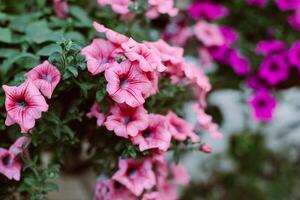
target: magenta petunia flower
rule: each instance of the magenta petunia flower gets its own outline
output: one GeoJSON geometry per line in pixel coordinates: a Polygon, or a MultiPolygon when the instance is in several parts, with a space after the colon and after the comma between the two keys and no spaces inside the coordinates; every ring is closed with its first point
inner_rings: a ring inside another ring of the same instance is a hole
{"type": "Polygon", "coordinates": [[[220,25],[220,30],[223,35],[225,43],[225,44],[229,46],[234,44],[238,40],[238,36],[239,37],[237,32],[232,28],[227,26],[222,25],[221,27],[220,25]]]}
{"type": "Polygon", "coordinates": [[[274,109],[276,108],[276,100],[272,95],[271,97],[270,93],[265,90],[260,90],[262,91],[258,91],[255,95],[251,97],[250,102],[249,102],[251,106],[252,114],[254,118],[255,119],[259,121],[270,121],[272,118],[274,109]]]}
{"type": "Polygon", "coordinates": [[[146,15],[149,19],[153,19],[157,18],[160,14],[166,14],[172,17],[173,17],[177,14],[179,10],[178,9],[174,7],[174,0],[148,0],[148,3],[149,7],[146,13],[146,15]]]}
{"type": "Polygon", "coordinates": [[[204,45],[205,46],[209,47],[214,46],[219,46],[223,44],[224,44],[224,38],[218,26],[214,24],[210,24],[204,21],[198,21],[194,28],[194,33],[197,39],[201,41],[204,45]]]}
{"type": "Polygon", "coordinates": [[[266,6],[266,2],[268,1],[264,0],[246,0],[247,4],[255,6],[262,8],[266,6]]]}
{"type": "Polygon", "coordinates": [[[129,14],[130,12],[128,8],[131,2],[132,4],[132,1],[130,0],[97,0],[98,4],[102,7],[107,6],[105,5],[110,5],[113,11],[118,14],[125,15],[129,14]]]}
{"type": "Polygon", "coordinates": [[[229,45],[223,44],[225,45],[218,46],[214,46],[209,48],[209,51],[213,59],[223,64],[228,64],[228,58],[230,54],[233,49],[228,46],[229,45]]]}
{"type": "Polygon", "coordinates": [[[42,64],[38,65],[31,70],[29,72],[25,74],[26,78],[32,82],[40,91],[43,95],[50,99],[55,88],[58,84],[60,80],[60,76],[61,76],[59,71],[55,66],[51,65],[48,61],[44,61],[42,64]]]}
{"type": "Polygon", "coordinates": [[[138,62],[140,68],[145,72],[150,72],[156,70],[160,72],[166,71],[166,67],[162,64],[160,56],[158,55],[156,51],[153,51],[144,44],[138,43],[132,39],[130,38],[127,42],[122,44],[123,49],[125,49],[124,55],[131,61],[134,62],[134,61],[138,62]]]}
{"type": "Polygon", "coordinates": [[[292,46],[289,51],[288,54],[288,59],[290,64],[295,67],[300,71],[300,41],[295,41],[292,45],[292,46]]]}
{"type": "Polygon", "coordinates": [[[104,178],[100,178],[97,182],[94,195],[94,200],[136,200],[136,197],[125,187],[120,183],[117,181],[116,181],[109,179],[104,178]]]}
{"type": "Polygon", "coordinates": [[[121,44],[126,42],[130,39],[128,37],[120,33],[114,31],[108,28],[107,28],[101,24],[97,23],[98,22],[93,22],[93,25],[96,31],[104,34],[107,39],[108,40],[115,45],[116,45],[117,48],[121,46],[121,44]]]}
{"type": "Polygon", "coordinates": [[[261,90],[268,89],[268,87],[264,81],[256,74],[252,75],[251,75],[247,77],[247,85],[248,87],[253,89],[256,90],[261,90]]]}
{"type": "Polygon", "coordinates": [[[99,104],[95,102],[91,108],[90,112],[86,114],[87,117],[91,119],[91,118],[95,117],[97,120],[97,124],[98,126],[102,126],[105,120],[105,115],[103,112],[102,114],[100,110],[100,106],[99,104]]]}
{"type": "Polygon", "coordinates": [[[150,160],[146,159],[143,160],[139,162],[133,159],[119,159],[119,170],[113,175],[112,179],[119,182],[123,185],[135,195],[140,196],[144,190],[145,189],[151,189],[155,184],[155,175],[153,171],[152,170],[152,164],[150,160]]]}
{"type": "Polygon", "coordinates": [[[22,154],[26,143],[28,142],[28,138],[26,137],[21,137],[16,140],[14,144],[12,144],[8,150],[6,149],[0,148],[0,173],[6,176],[6,177],[11,180],[13,179],[17,181],[21,180],[20,179],[21,173],[21,163],[19,158],[20,154],[22,154]]]}
{"type": "Polygon", "coordinates": [[[166,116],[170,133],[171,133],[173,138],[180,141],[183,141],[187,139],[187,137],[192,138],[190,139],[194,142],[199,142],[200,138],[193,130],[193,126],[183,119],[179,118],[176,114],[170,111],[166,116]]]}
{"type": "Polygon", "coordinates": [[[276,3],[280,10],[284,11],[291,10],[295,9],[300,7],[300,1],[298,0],[275,0],[276,3]]]}
{"type": "Polygon", "coordinates": [[[67,0],[53,0],[53,4],[55,13],[57,17],[62,18],[66,18],[68,15],[68,5],[67,0]]]}
{"type": "Polygon", "coordinates": [[[288,67],[287,62],[285,59],[285,54],[276,54],[278,55],[267,57],[263,60],[263,61],[260,66],[259,72],[259,76],[263,79],[267,81],[267,83],[273,86],[274,85],[276,85],[281,82],[287,79],[289,74],[289,65],[288,67]]]}
{"type": "Polygon", "coordinates": [[[112,99],[118,103],[125,103],[132,107],[136,107],[144,104],[145,100],[143,95],[148,93],[153,90],[152,84],[147,77],[145,73],[141,71],[137,63],[133,63],[127,60],[119,64],[115,62],[114,67],[108,68],[105,72],[105,79],[108,81],[106,89],[108,93],[112,98],[112,99]]]}
{"type": "Polygon", "coordinates": [[[292,15],[288,16],[288,23],[295,29],[299,31],[300,29],[300,8],[299,8],[297,9],[296,9],[292,15]]]}
{"type": "Polygon", "coordinates": [[[170,145],[171,139],[171,134],[169,130],[168,130],[166,118],[164,116],[156,114],[150,114],[149,117],[149,126],[145,130],[140,132],[137,136],[131,138],[131,139],[133,143],[138,145],[141,152],[142,151],[150,149],[158,149],[166,152],[170,145]]]}
{"type": "Polygon", "coordinates": [[[35,120],[41,117],[41,113],[48,110],[48,105],[45,100],[45,99],[39,91],[37,87],[29,80],[19,86],[10,86],[4,85],[2,86],[6,94],[5,105],[7,113],[7,117],[5,123],[8,127],[9,126],[16,123],[20,125],[22,133],[26,133],[35,126],[35,120]]]}
{"type": "Polygon", "coordinates": [[[276,53],[284,51],[286,49],[285,44],[283,41],[277,40],[261,40],[257,45],[255,51],[257,54],[261,54],[267,56],[265,55],[270,55],[276,53]]]}
{"type": "Polygon", "coordinates": [[[242,76],[248,73],[250,69],[250,64],[248,59],[240,54],[236,49],[232,49],[232,50],[229,55],[228,62],[228,63],[232,68],[236,74],[242,76]]]}
{"type": "Polygon", "coordinates": [[[207,1],[203,1],[205,2],[196,2],[189,6],[189,7],[187,11],[190,16],[194,19],[196,20],[199,19],[204,18],[210,21],[213,21],[224,17],[228,15],[229,14],[229,10],[226,7],[222,6],[219,4],[207,1]]]}
{"type": "Polygon", "coordinates": [[[96,75],[102,72],[112,65],[112,63],[116,61],[116,60],[113,53],[116,48],[111,42],[100,39],[94,39],[91,44],[87,46],[81,50],[81,54],[85,55],[86,58],[88,71],[93,75],[96,75]]]}
{"type": "Polygon", "coordinates": [[[116,135],[121,137],[128,138],[128,136],[134,137],[139,133],[137,132],[141,131],[145,130],[148,126],[149,121],[148,120],[148,115],[146,110],[142,106],[136,107],[130,107],[125,104],[119,104],[111,108],[110,113],[105,122],[105,125],[108,130],[113,131],[114,131],[116,135]]]}

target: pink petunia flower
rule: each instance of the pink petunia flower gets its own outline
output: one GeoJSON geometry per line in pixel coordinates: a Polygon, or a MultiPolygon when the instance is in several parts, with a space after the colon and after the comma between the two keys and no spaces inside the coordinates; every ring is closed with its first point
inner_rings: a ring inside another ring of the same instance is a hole
{"type": "Polygon", "coordinates": [[[180,164],[177,165],[174,163],[171,164],[171,169],[174,180],[177,185],[181,185],[184,186],[188,185],[188,184],[190,180],[190,179],[189,175],[184,166],[180,164]]]}
{"type": "Polygon", "coordinates": [[[144,104],[145,100],[142,94],[145,94],[152,90],[152,83],[148,79],[144,72],[141,71],[137,63],[133,63],[127,60],[119,64],[115,62],[114,67],[108,68],[105,72],[105,77],[107,81],[107,86],[106,90],[113,100],[119,103],[125,103],[132,107],[136,107],[144,104]]]}
{"type": "Polygon", "coordinates": [[[27,79],[31,81],[40,91],[43,95],[50,99],[55,88],[58,84],[61,76],[59,71],[55,66],[51,65],[48,61],[44,61],[42,64],[38,65],[31,70],[25,75],[27,79]]]}
{"type": "Polygon", "coordinates": [[[179,10],[176,8],[174,8],[174,0],[148,0],[149,9],[148,10],[146,13],[146,16],[151,19],[155,19],[156,18],[161,14],[167,14],[172,17],[173,17],[177,14],[179,10]]]}
{"type": "Polygon", "coordinates": [[[62,18],[66,18],[68,15],[68,5],[67,0],[53,0],[53,4],[55,13],[57,17],[62,18]]]}
{"type": "Polygon", "coordinates": [[[131,0],[97,0],[98,4],[102,7],[107,6],[105,5],[110,5],[113,11],[118,14],[125,15],[130,13],[129,9],[128,8],[129,4],[130,6],[131,0]]]}
{"type": "Polygon", "coordinates": [[[136,197],[125,187],[117,181],[116,181],[109,179],[104,178],[100,178],[97,182],[94,195],[94,200],[126,200],[136,200],[136,197]]]}
{"type": "Polygon", "coordinates": [[[102,72],[112,65],[112,63],[116,61],[116,60],[113,53],[116,49],[116,48],[111,42],[100,39],[94,39],[91,44],[87,46],[81,50],[81,54],[85,55],[86,57],[88,71],[93,75],[96,75],[102,72]]]}
{"type": "Polygon", "coordinates": [[[0,173],[6,176],[10,180],[14,179],[14,180],[18,181],[20,180],[21,170],[21,165],[19,157],[23,152],[25,144],[29,141],[27,137],[19,137],[15,142],[8,150],[1,148],[0,149],[0,173]]]}
{"type": "Polygon", "coordinates": [[[200,144],[199,150],[203,152],[208,154],[212,152],[212,147],[205,143],[201,145],[200,144]]]}
{"type": "Polygon", "coordinates": [[[156,114],[150,114],[149,117],[149,126],[145,130],[140,132],[137,136],[131,138],[131,139],[133,143],[138,145],[141,152],[142,151],[150,149],[158,149],[166,152],[170,145],[171,139],[171,134],[168,129],[167,124],[166,118],[164,116],[156,114]]]}
{"type": "Polygon", "coordinates": [[[99,104],[95,102],[91,108],[90,112],[86,114],[87,117],[91,119],[91,118],[95,117],[97,120],[97,124],[98,126],[102,126],[105,120],[105,116],[102,112],[101,114],[100,107],[100,105],[99,104]]]}
{"type": "Polygon", "coordinates": [[[200,21],[195,25],[194,30],[195,35],[204,45],[205,46],[209,47],[214,46],[219,46],[225,43],[223,35],[220,30],[218,26],[214,24],[210,24],[204,21],[200,21]]]}
{"type": "Polygon", "coordinates": [[[198,135],[193,132],[193,126],[183,119],[179,118],[176,114],[171,111],[170,110],[166,117],[167,118],[169,130],[172,135],[173,138],[180,141],[183,141],[187,139],[187,137],[190,137],[193,142],[198,142],[200,139],[198,135]]]}
{"type": "Polygon", "coordinates": [[[178,20],[174,19],[167,25],[162,34],[162,38],[167,41],[171,44],[178,46],[184,46],[189,38],[193,35],[193,33],[190,27],[187,26],[184,20],[178,20]]]}
{"type": "Polygon", "coordinates": [[[135,61],[139,63],[139,67],[145,72],[147,72],[156,70],[160,72],[161,72],[165,71],[166,67],[161,63],[161,60],[159,56],[155,51],[151,51],[145,44],[139,43],[130,38],[127,42],[122,44],[123,49],[125,49],[125,55],[129,60],[133,62],[135,61]]]}
{"type": "Polygon", "coordinates": [[[34,127],[35,123],[35,120],[40,118],[42,112],[48,111],[48,105],[36,86],[29,80],[19,86],[10,86],[4,85],[2,86],[6,94],[5,105],[7,113],[7,117],[5,123],[8,127],[9,126],[16,123],[20,125],[22,133],[27,133],[30,129],[34,127]]]}
{"type": "Polygon", "coordinates": [[[128,138],[128,136],[132,136],[133,137],[137,135],[139,131],[142,131],[146,129],[148,125],[148,115],[146,110],[142,106],[136,107],[130,107],[125,104],[119,104],[111,108],[110,113],[106,120],[105,125],[108,130],[113,131],[119,136],[121,137],[128,138]]]}
{"type": "Polygon", "coordinates": [[[119,182],[123,185],[134,194],[134,195],[139,196],[141,195],[144,189],[151,189],[155,184],[155,175],[153,171],[152,170],[152,164],[150,160],[146,159],[145,159],[140,162],[137,161],[133,159],[119,159],[119,170],[113,175],[112,179],[119,182]]]}
{"type": "Polygon", "coordinates": [[[108,40],[115,45],[117,46],[115,47],[120,47],[122,43],[124,43],[128,41],[129,39],[128,37],[120,33],[114,31],[108,28],[107,28],[101,24],[97,23],[98,22],[93,22],[93,25],[96,31],[104,34],[107,39],[108,40]]]}

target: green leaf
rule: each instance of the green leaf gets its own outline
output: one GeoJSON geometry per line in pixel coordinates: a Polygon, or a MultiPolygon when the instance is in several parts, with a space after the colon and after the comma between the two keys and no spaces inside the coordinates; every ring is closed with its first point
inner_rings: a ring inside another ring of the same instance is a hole
{"type": "Polygon", "coordinates": [[[58,191],[59,189],[57,185],[53,183],[49,182],[47,182],[42,185],[42,189],[47,192],[52,191],[58,191]]]}
{"type": "Polygon", "coordinates": [[[78,69],[77,71],[76,67],[71,66],[67,68],[70,73],[75,77],[79,76],[78,75],[78,69]]]}
{"type": "Polygon", "coordinates": [[[44,47],[37,52],[38,55],[45,56],[49,56],[54,53],[57,52],[61,52],[62,50],[62,48],[57,44],[51,44],[49,45],[48,45],[44,47]]]}
{"type": "Polygon", "coordinates": [[[0,72],[3,72],[1,73],[6,74],[12,65],[17,62],[23,59],[24,59],[24,62],[26,62],[26,68],[33,64],[37,63],[39,62],[39,58],[36,56],[32,54],[28,53],[21,53],[16,56],[13,56],[5,60],[4,61],[1,66],[0,68],[0,72]]]}
{"type": "Polygon", "coordinates": [[[13,42],[12,41],[12,34],[10,29],[6,28],[0,28],[0,42],[9,43],[13,42]]]}
{"type": "Polygon", "coordinates": [[[106,90],[105,89],[103,90],[98,90],[96,93],[96,100],[97,102],[101,102],[104,98],[106,95],[106,90]]]}
{"type": "Polygon", "coordinates": [[[8,58],[14,56],[20,52],[16,49],[8,48],[0,48],[0,58],[8,58]]]}
{"type": "Polygon", "coordinates": [[[84,10],[77,6],[71,6],[70,5],[69,10],[70,15],[74,16],[79,22],[81,27],[91,27],[92,25],[92,21],[84,10]]]}

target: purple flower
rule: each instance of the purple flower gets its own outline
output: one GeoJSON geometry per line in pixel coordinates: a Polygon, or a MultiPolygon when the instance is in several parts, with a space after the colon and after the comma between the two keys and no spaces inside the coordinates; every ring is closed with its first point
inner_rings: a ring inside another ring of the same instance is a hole
{"type": "Polygon", "coordinates": [[[187,11],[190,16],[194,19],[196,20],[202,18],[212,21],[219,19],[228,15],[229,14],[229,10],[226,8],[218,4],[210,2],[206,2],[198,2],[191,4],[187,11]]]}
{"type": "Polygon", "coordinates": [[[285,58],[285,54],[281,53],[274,56],[266,57],[261,64],[259,71],[259,76],[263,79],[267,81],[268,83],[269,84],[273,86],[287,79],[287,78],[289,74],[289,67],[285,58]]]}
{"type": "Polygon", "coordinates": [[[288,17],[288,22],[294,29],[299,30],[300,30],[300,9],[296,9],[294,13],[288,17]]]}
{"type": "Polygon", "coordinates": [[[253,74],[247,77],[247,85],[248,87],[253,89],[256,90],[263,90],[268,89],[268,87],[262,79],[256,74],[253,74]]]}
{"type": "Polygon", "coordinates": [[[295,9],[300,7],[300,1],[298,0],[275,0],[276,3],[280,10],[284,11],[291,10],[295,9]]]}
{"type": "Polygon", "coordinates": [[[290,59],[288,59],[290,64],[295,67],[300,71],[300,41],[295,41],[297,42],[294,42],[288,53],[288,58],[290,59]]]}
{"type": "Polygon", "coordinates": [[[266,0],[246,0],[246,3],[250,5],[257,6],[261,8],[265,7],[266,3],[266,0]]]}
{"type": "Polygon", "coordinates": [[[223,64],[228,64],[228,55],[230,54],[231,48],[224,44],[225,45],[217,46],[216,46],[209,48],[209,51],[211,55],[214,60],[223,64]]]}
{"type": "Polygon", "coordinates": [[[256,46],[255,52],[258,54],[266,55],[270,55],[281,51],[285,50],[285,43],[283,41],[277,40],[261,40],[256,46]]]}
{"type": "Polygon", "coordinates": [[[221,33],[223,34],[225,41],[226,44],[230,46],[231,45],[235,43],[238,39],[238,35],[236,31],[232,28],[227,26],[221,25],[223,26],[220,26],[221,33]]]}
{"type": "Polygon", "coordinates": [[[239,53],[236,49],[232,49],[228,59],[228,63],[232,68],[236,74],[241,76],[247,74],[249,72],[250,68],[250,64],[247,58],[246,58],[239,53]]]}
{"type": "Polygon", "coordinates": [[[260,90],[262,91],[258,91],[254,96],[251,97],[249,104],[250,102],[253,117],[257,120],[260,121],[266,121],[266,122],[271,120],[273,115],[273,112],[276,107],[276,99],[272,96],[265,90],[260,90]]]}

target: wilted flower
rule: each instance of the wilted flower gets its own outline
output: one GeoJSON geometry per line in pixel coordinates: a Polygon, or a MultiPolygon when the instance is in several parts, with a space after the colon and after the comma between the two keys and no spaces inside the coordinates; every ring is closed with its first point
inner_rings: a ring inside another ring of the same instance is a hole
{"type": "Polygon", "coordinates": [[[29,80],[19,86],[10,86],[4,85],[2,86],[5,92],[6,96],[5,102],[5,106],[7,113],[7,117],[5,123],[8,127],[9,126],[16,123],[20,125],[22,133],[27,133],[30,129],[34,127],[35,123],[35,120],[41,117],[41,113],[48,110],[48,105],[36,86],[29,80]]]}
{"type": "Polygon", "coordinates": [[[67,0],[53,0],[53,4],[55,13],[57,17],[62,18],[66,18],[68,15],[68,5],[67,0]]]}
{"type": "Polygon", "coordinates": [[[103,125],[105,119],[105,115],[103,113],[102,114],[100,110],[100,106],[99,104],[95,102],[91,108],[90,112],[86,114],[87,117],[91,119],[91,118],[95,117],[97,120],[97,124],[98,126],[102,126],[102,123],[103,125]]]}

